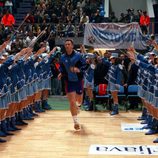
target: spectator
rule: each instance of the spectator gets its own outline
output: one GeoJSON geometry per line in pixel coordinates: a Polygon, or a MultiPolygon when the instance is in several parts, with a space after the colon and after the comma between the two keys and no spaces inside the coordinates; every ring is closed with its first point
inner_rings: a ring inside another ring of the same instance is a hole
{"type": "Polygon", "coordinates": [[[48,26],[46,22],[46,20],[43,20],[42,24],[40,26],[41,30],[43,30],[48,26]]]}
{"type": "Polygon", "coordinates": [[[122,82],[121,80],[122,85],[126,83],[127,81],[128,75],[128,71],[127,73],[128,69],[127,71],[128,67],[130,61],[129,60],[125,55],[126,54],[121,54],[119,57],[119,63],[121,64],[122,70],[122,82]]]}
{"type": "Polygon", "coordinates": [[[12,0],[6,0],[5,3],[5,8],[10,11],[11,14],[12,12],[13,4],[12,0]]]}
{"type": "Polygon", "coordinates": [[[4,3],[5,2],[1,0],[0,3],[0,11],[2,14],[3,11],[4,3]]]}
{"type": "Polygon", "coordinates": [[[52,33],[49,38],[48,40],[50,48],[51,51],[54,47],[55,45],[55,34],[52,33]]]}
{"type": "Polygon", "coordinates": [[[70,21],[66,27],[65,32],[67,37],[74,37],[75,35],[75,27],[70,21]]]}
{"type": "Polygon", "coordinates": [[[91,21],[95,23],[100,23],[102,18],[100,15],[100,11],[98,10],[97,10],[94,16],[94,20],[93,18],[94,21],[91,21]]]}
{"type": "Polygon", "coordinates": [[[59,71],[59,67],[60,67],[59,63],[59,59],[57,58],[56,57],[53,61],[53,63],[51,65],[51,70],[53,74],[52,80],[51,85],[52,83],[51,87],[53,87],[51,89],[52,95],[61,95],[61,80],[58,80],[57,75],[58,77],[59,71]]]}
{"type": "Polygon", "coordinates": [[[81,8],[84,8],[86,4],[85,5],[85,0],[79,0],[81,1],[77,2],[77,6],[81,8]]]}
{"type": "Polygon", "coordinates": [[[157,43],[157,41],[155,39],[155,35],[153,34],[151,34],[148,41],[147,42],[147,52],[151,52],[154,48],[153,43],[157,43]]]}
{"type": "Polygon", "coordinates": [[[40,26],[37,24],[35,24],[33,28],[33,34],[37,36],[40,34],[41,30],[40,26]]]}
{"type": "Polygon", "coordinates": [[[131,9],[128,9],[127,11],[126,20],[129,24],[130,23],[135,21],[134,17],[135,19],[134,10],[132,7],[131,9]]]}
{"type": "Polygon", "coordinates": [[[107,84],[108,82],[105,78],[108,72],[109,67],[110,65],[108,61],[104,62],[106,61],[103,61],[101,57],[99,55],[97,58],[97,63],[96,68],[94,72],[94,82],[95,86],[98,86],[100,84],[107,84]]]}
{"type": "Polygon", "coordinates": [[[52,14],[51,18],[51,22],[57,24],[59,22],[57,17],[56,14],[52,14]]]}
{"type": "Polygon", "coordinates": [[[106,63],[106,61],[109,61],[111,54],[111,52],[107,51],[105,51],[103,59],[103,62],[106,63]]]}
{"type": "Polygon", "coordinates": [[[137,14],[135,16],[135,21],[139,23],[140,23],[140,18],[142,14],[142,10],[137,10],[137,14]]]}
{"type": "Polygon", "coordinates": [[[126,23],[126,18],[124,13],[122,13],[121,12],[120,17],[118,21],[122,23],[126,23]]]}
{"type": "Polygon", "coordinates": [[[65,6],[64,4],[61,9],[61,13],[62,11],[64,15],[67,16],[68,15],[68,11],[66,7],[65,6]]]}
{"type": "Polygon", "coordinates": [[[43,20],[40,12],[41,11],[37,11],[34,16],[34,22],[37,23],[42,23],[43,20]]]}
{"type": "Polygon", "coordinates": [[[95,10],[93,13],[91,9],[91,4],[89,0],[86,0],[85,3],[85,7],[83,9],[84,13],[85,11],[86,13],[90,18],[90,15],[95,13],[95,10]]]}
{"type": "Polygon", "coordinates": [[[149,52],[149,63],[153,64],[154,65],[155,64],[155,60],[154,59],[156,56],[154,52],[149,52]]]}
{"type": "Polygon", "coordinates": [[[35,42],[36,38],[36,35],[35,37],[32,31],[31,30],[28,34],[27,38],[26,36],[25,44],[27,48],[30,44],[31,44],[34,39],[35,42]]]}
{"type": "Polygon", "coordinates": [[[84,12],[80,19],[80,23],[86,24],[89,23],[89,18],[86,14],[85,12],[84,12]]]}
{"type": "Polygon", "coordinates": [[[18,53],[19,52],[18,45],[17,47],[16,42],[12,42],[8,48],[7,47],[7,52],[12,55],[14,55],[18,53]],[[10,48],[9,49],[9,47],[10,47],[10,48]]]}
{"type": "Polygon", "coordinates": [[[158,68],[158,56],[155,57],[155,61],[154,64],[155,62],[155,67],[158,68]]]}
{"type": "Polygon", "coordinates": [[[27,16],[26,20],[24,21],[31,24],[34,24],[34,20],[35,22],[34,17],[31,11],[27,16]]]}
{"type": "Polygon", "coordinates": [[[74,17],[74,20],[75,24],[79,24],[80,20],[81,17],[83,12],[81,8],[78,6],[77,7],[74,11],[73,13],[74,17]]]}
{"type": "Polygon", "coordinates": [[[61,16],[59,18],[59,22],[62,22],[64,25],[66,22],[66,16],[63,11],[62,13],[61,11],[61,16]]]}
{"type": "Polygon", "coordinates": [[[63,23],[61,22],[59,22],[56,27],[57,36],[62,37],[65,35],[65,27],[63,23]]]}
{"type": "Polygon", "coordinates": [[[68,14],[68,17],[67,15],[66,19],[67,24],[69,22],[73,23],[74,18],[72,14],[68,14]]]}
{"type": "Polygon", "coordinates": [[[110,16],[109,17],[109,22],[115,23],[119,21],[118,20],[116,16],[115,17],[115,12],[111,12],[110,16]]]}
{"type": "Polygon", "coordinates": [[[2,24],[6,27],[12,28],[15,23],[15,19],[13,15],[7,10],[6,11],[6,12],[2,18],[1,20],[1,24],[2,24]]]}
{"type": "MultiPolygon", "coordinates": [[[[137,74],[138,70],[139,67],[136,65],[134,60],[132,59],[130,59],[131,61],[128,68],[128,78],[126,84],[124,85],[126,89],[129,85],[136,85],[137,74]]],[[[128,109],[131,109],[138,108],[138,101],[136,100],[131,99],[133,100],[131,100],[130,98],[129,103],[130,105],[128,109]]]]}
{"type": "Polygon", "coordinates": [[[0,18],[1,20],[3,16],[3,12],[0,11],[0,18]]]}
{"type": "Polygon", "coordinates": [[[43,16],[43,20],[45,20],[48,24],[50,22],[50,18],[48,14],[46,14],[43,16]]]}
{"type": "Polygon", "coordinates": [[[78,27],[77,37],[78,36],[79,37],[83,37],[84,35],[84,27],[85,25],[81,22],[78,27]]]}
{"type": "Polygon", "coordinates": [[[53,13],[58,17],[60,17],[61,13],[61,9],[59,4],[55,5],[56,6],[52,9],[54,9],[54,12],[53,13]]]}
{"type": "Polygon", "coordinates": [[[0,45],[4,42],[3,37],[4,39],[4,34],[5,34],[3,25],[1,23],[0,26],[0,45]]]}
{"type": "Polygon", "coordinates": [[[149,16],[148,16],[146,11],[144,11],[140,18],[140,28],[141,26],[142,33],[146,35],[148,32],[150,21],[150,20],[149,16]]]}
{"type": "Polygon", "coordinates": [[[119,60],[120,58],[120,63],[124,66],[126,71],[128,70],[128,65],[129,67],[130,60],[125,54],[121,54],[119,60]]]}

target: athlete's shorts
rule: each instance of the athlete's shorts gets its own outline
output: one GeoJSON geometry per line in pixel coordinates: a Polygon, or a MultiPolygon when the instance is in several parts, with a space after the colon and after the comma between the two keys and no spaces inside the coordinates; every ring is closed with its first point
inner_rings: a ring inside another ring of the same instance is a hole
{"type": "Polygon", "coordinates": [[[83,81],[81,80],[77,81],[74,81],[76,82],[70,81],[65,81],[65,89],[66,93],[75,92],[78,94],[82,94],[83,92],[83,81]]]}

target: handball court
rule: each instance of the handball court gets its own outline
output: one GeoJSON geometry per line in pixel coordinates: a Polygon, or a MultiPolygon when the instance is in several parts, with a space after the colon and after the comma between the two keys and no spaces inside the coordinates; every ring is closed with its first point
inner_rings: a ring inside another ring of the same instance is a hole
{"type": "Polygon", "coordinates": [[[7,143],[0,144],[0,158],[94,158],[105,157],[111,158],[115,157],[120,158],[127,157],[144,157],[142,158],[157,157],[155,156],[126,156],[121,155],[117,156],[111,155],[92,155],[88,153],[90,145],[94,144],[111,145],[157,145],[152,143],[153,141],[158,135],[147,136],[142,132],[123,132],[120,125],[122,122],[131,123],[140,123],[137,121],[137,117],[140,116],[141,112],[131,112],[133,111],[125,112],[120,112],[120,114],[116,116],[110,116],[108,112],[91,112],[81,111],[79,115],[80,121],[82,125],[82,131],[75,131],[73,128],[73,124],[72,119],[68,110],[52,110],[41,114],[38,117],[31,121],[28,121],[29,125],[21,128],[23,128],[23,130],[14,133],[15,135],[10,137],[6,137],[7,143]]]}

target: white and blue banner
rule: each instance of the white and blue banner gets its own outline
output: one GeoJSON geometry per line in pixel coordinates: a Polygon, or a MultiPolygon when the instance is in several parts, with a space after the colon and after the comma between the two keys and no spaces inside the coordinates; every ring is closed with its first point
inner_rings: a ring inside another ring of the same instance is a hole
{"type": "Polygon", "coordinates": [[[158,155],[158,146],[154,145],[156,146],[140,145],[91,145],[89,149],[89,154],[100,155],[149,155],[149,157],[153,155],[158,155]]]}
{"type": "Polygon", "coordinates": [[[126,49],[132,46],[136,49],[142,50],[146,49],[146,43],[147,39],[142,33],[140,27],[138,23],[130,23],[126,24],[118,23],[89,23],[85,25],[84,40],[84,45],[91,46],[94,48],[109,48],[122,49],[126,49]]]}
{"type": "Polygon", "coordinates": [[[139,124],[134,123],[136,124],[133,123],[133,124],[122,123],[121,126],[122,131],[127,132],[147,132],[148,130],[147,129],[143,129],[144,125],[142,124],[137,123],[139,124]]]}

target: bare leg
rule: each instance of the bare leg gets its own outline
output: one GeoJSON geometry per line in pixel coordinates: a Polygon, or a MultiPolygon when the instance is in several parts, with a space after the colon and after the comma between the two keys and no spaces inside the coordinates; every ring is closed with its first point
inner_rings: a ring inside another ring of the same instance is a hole
{"type": "Polygon", "coordinates": [[[117,96],[118,92],[119,91],[112,91],[111,94],[113,98],[113,102],[114,104],[118,104],[118,94],[117,96]]]}
{"type": "Polygon", "coordinates": [[[87,93],[90,99],[91,102],[93,99],[93,91],[91,86],[88,86],[87,89],[87,93]]]}
{"type": "Polygon", "coordinates": [[[70,107],[70,111],[72,116],[77,115],[77,111],[76,100],[76,93],[74,92],[69,92],[71,93],[67,93],[67,96],[69,101],[70,107]]]}
{"type": "Polygon", "coordinates": [[[79,113],[80,112],[80,108],[82,104],[83,100],[83,94],[76,94],[76,100],[77,112],[79,113]]]}
{"type": "Polygon", "coordinates": [[[76,105],[76,92],[69,92],[71,93],[67,93],[67,95],[69,102],[71,115],[72,115],[74,123],[74,128],[77,130],[81,129],[80,128],[80,127],[77,116],[78,112],[78,109],[76,105]]]}
{"type": "Polygon", "coordinates": [[[118,91],[113,91],[111,92],[113,99],[113,103],[111,115],[115,115],[119,113],[118,110],[118,91]]]}

